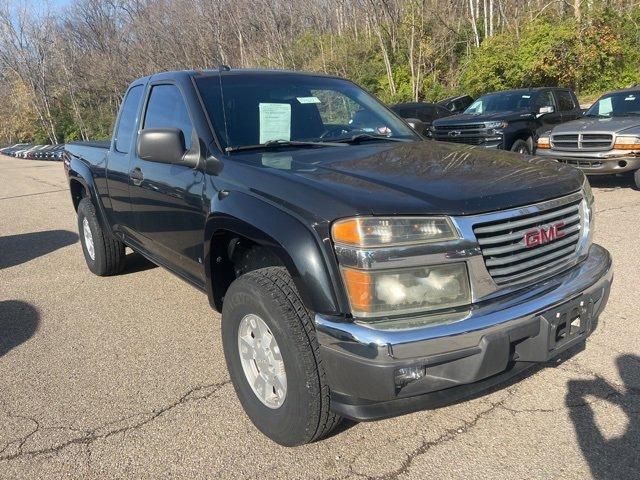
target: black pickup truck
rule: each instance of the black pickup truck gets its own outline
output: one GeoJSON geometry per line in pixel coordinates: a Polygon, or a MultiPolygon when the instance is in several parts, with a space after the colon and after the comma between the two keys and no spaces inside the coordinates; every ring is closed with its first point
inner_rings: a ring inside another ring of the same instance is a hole
{"type": "Polygon", "coordinates": [[[463,113],[435,120],[427,136],[436,140],[474,145],[496,149],[508,150],[524,154],[534,153],[539,135],[548,131],[558,124],[579,118],[583,115],[574,92],[567,88],[534,88],[502,91],[486,94],[474,101],[463,113]]]}
{"type": "Polygon", "coordinates": [[[401,119],[352,82],[334,77],[292,72],[224,69],[212,71],[166,72],[134,81],[126,93],[109,144],[67,144],[64,163],[88,269],[98,275],[113,275],[124,270],[126,245],[206,293],[213,308],[221,313],[223,347],[231,379],[247,415],[262,432],[282,445],[299,445],[325,436],[344,418],[372,420],[439,406],[497,384],[530,366],[584,345],[607,301],[612,280],[610,253],[592,242],[593,197],[583,172],[552,161],[467,146],[424,141],[401,119]]]}

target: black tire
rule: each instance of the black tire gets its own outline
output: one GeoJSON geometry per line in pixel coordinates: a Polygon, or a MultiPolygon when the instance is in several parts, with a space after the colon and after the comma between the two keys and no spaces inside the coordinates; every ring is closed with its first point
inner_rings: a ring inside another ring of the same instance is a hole
{"type": "Polygon", "coordinates": [[[514,142],[511,148],[511,151],[525,155],[529,155],[533,152],[531,152],[531,148],[529,142],[524,140],[519,139],[514,142]]]}
{"type": "Polygon", "coordinates": [[[302,302],[290,276],[284,267],[268,267],[250,272],[236,279],[229,288],[224,299],[222,318],[222,339],[227,366],[237,395],[245,411],[255,426],[269,438],[284,446],[296,446],[312,442],[325,436],[339,424],[341,418],[330,411],[330,393],[327,385],[311,315],[302,302]],[[284,402],[277,408],[271,408],[262,403],[251,387],[242,367],[238,342],[238,332],[242,319],[249,314],[258,315],[267,325],[278,344],[286,372],[287,390],[284,402]]]}
{"type": "Polygon", "coordinates": [[[77,214],[78,214],[78,228],[80,240],[87,265],[91,272],[99,276],[107,276],[114,275],[122,271],[125,265],[125,247],[123,243],[104,232],[96,215],[95,208],[89,197],[85,197],[79,202],[77,214]],[[94,259],[90,254],[86,242],[84,232],[84,220],[86,219],[90,230],[94,248],[94,259]]]}

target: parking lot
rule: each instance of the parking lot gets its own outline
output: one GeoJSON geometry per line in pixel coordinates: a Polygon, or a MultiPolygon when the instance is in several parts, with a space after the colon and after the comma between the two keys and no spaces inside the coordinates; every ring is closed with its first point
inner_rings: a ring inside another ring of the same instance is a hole
{"type": "Polygon", "coordinates": [[[640,278],[640,245],[638,238],[640,195],[624,177],[593,181],[596,198],[596,241],[611,251],[615,265],[615,279],[610,302],[587,346],[560,364],[540,367],[521,379],[466,402],[374,423],[346,423],[327,440],[294,449],[283,448],[265,438],[250,423],[236,398],[226,370],[218,325],[220,316],[210,309],[205,295],[130,252],[126,271],[120,276],[99,279],[87,270],[78,241],[76,220],[60,162],[46,162],[0,157],[0,478],[344,478],[640,478],[640,312],[637,289],[640,278]]]}

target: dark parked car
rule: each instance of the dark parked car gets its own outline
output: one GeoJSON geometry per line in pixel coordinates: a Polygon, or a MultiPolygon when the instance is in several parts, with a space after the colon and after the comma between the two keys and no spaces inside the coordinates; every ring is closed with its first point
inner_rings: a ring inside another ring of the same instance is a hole
{"type": "Polygon", "coordinates": [[[65,144],[59,144],[54,146],[54,147],[47,151],[46,156],[47,159],[54,160],[62,160],[63,154],[64,154],[65,144]]]}
{"type": "Polygon", "coordinates": [[[466,95],[459,95],[461,96],[450,97],[440,101],[436,103],[451,112],[451,114],[456,114],[464,112],[474,101],[473,97],[466,95]]]}
{"type": "Polygon", "coordinates": [[[496,92],[484,95],[472,103],[463,113],[434,121],[429,133],[436,140],[474,145],[490,148],[514,151],[525,154],[534,153],[539,135],[564,122],[579,118],[583,115],[574,91],[562,88],[533,88],[496,92]]]}
{"type": "Polygon", "coordinates": [[[390,109],[409,122],[413,128],[421,134],[426,135],[430,126],[434,120],[452,115],[450,111],[441,106],[432,103],[420,102],[408,102],[391,105],[390,109]]]}
{"type": "Polygon", "coordinates": [[[32,153],[32,158],[40,160],[46,159],[47,154],[51,149],[55,147],[54,145],[46,145],[32,153]]]}
{"type": "Polygon", "coordinates": [[[12,146],[3,148],[0,152],[5,155],[11,156],[15,156],[17,152],[30,147],[31,145],[27,143],[19,143],[12,146]]]}
{"type": "MultiPolygon", "coordinates": [[[[133,81],[124,98],[110,143],[69,143],[63,159],[87,267],[98,276],[119,274],[125,266],[127,245],[207,294],[212,307],[221,312],[221,337],[229,374],[239,400],[253,423],[273,440],[291,447],[325,437],[343,418],[373,420],[438,406],[493,386],[532,366],[584,345],[608,299],[613,274],[610,253],[592,242],[593,196],[583,172],[556,161],[424,140],[372,96],[348,80],[330,76],[261,70],[165,72],[133,81]]],[[[121,305],[137,300],[134,292],[121,305]]]]}

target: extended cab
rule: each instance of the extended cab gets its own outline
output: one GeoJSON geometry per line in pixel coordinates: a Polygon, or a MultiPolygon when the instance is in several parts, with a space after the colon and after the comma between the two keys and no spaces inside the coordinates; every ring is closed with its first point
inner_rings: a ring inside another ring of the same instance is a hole
{"type": "Polygon", "coordinates": [[[283,445],[301,445],[327,435],[343,417],[368,421],[444,404],[499,383],[532,365],[584,345],[607,301],[613,276],[610,253],[592,242],[593,196],[582,172],[554,161],[421,139],[405,122],[352,82],[335,77],[277,71],[220,69],[216,71],[167,72],[135,80],[126,92],[110,143],[68,143],[64,159],[86,264],[96,275],[113,275],[124,270],[126,245],[206,293],[213,308],[221,313],[222,342],[231,379],[246,413],[261,431],[283,445]]]}
{"type": "Polygon", "coordinates": [[[582,112],[574,92],[563,88],[533,88],[529,89],[510,90],[486,94],[477,99],[461,114],[435,120],[430,130],[430,137],[436,140],[474,145],[496,149],[508,150],[525,154],[533,154],[539,135],[557,125],[580,117],[582,112]]]}
{"type": "Polygon", "coordinates": [[[599,98],[585,113],[582,118],[556,127],[538,139],[538,155],[548,156],[578,168],[589,175],[615,174],[628,172],[634,175],[635,185],[640,189],[640,88],[634,88],[608,93],[599,98]]]}

